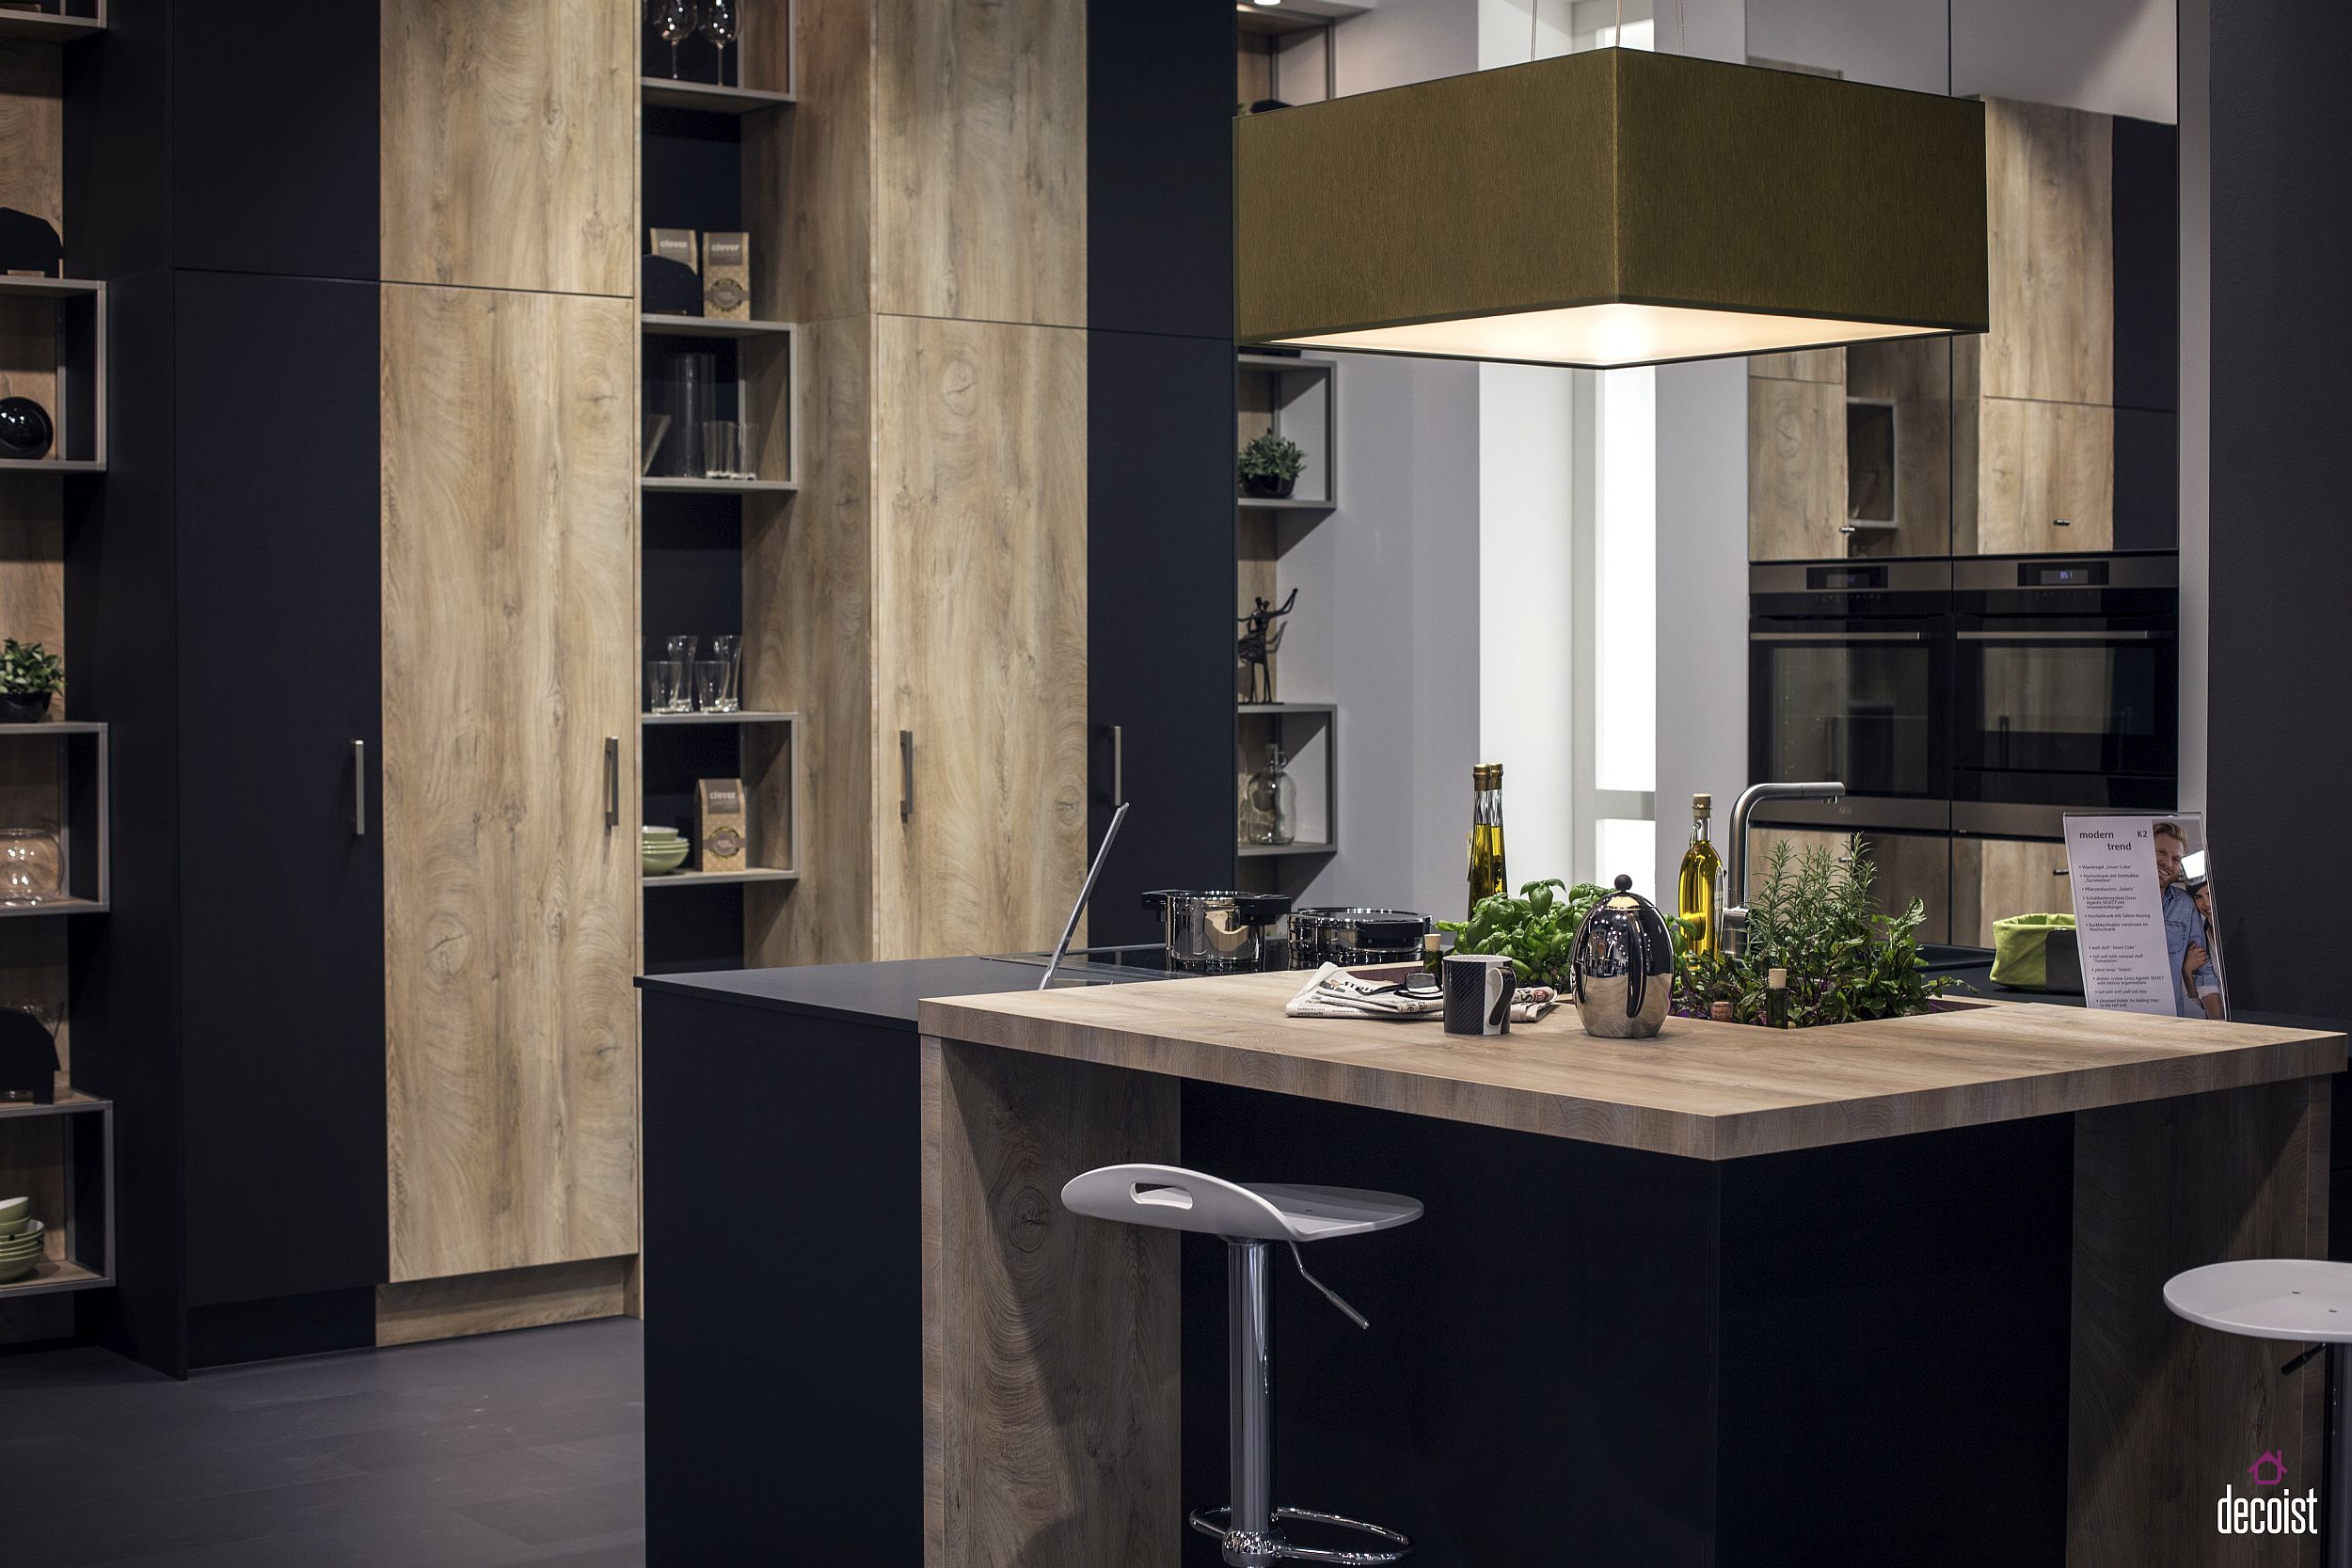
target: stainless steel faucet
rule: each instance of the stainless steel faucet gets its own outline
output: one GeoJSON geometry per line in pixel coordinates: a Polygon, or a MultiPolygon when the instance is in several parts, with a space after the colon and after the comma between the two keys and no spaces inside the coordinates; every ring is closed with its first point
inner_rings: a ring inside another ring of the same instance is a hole
{"type": "Polygon", "coordinates": [[[1736,901],[1724,911],[1724,938],[1731,953],[1744,950],[1749,912],[1745,902],[1748,874],[1749,825],[1754,807],[1764,800],[1837,800],[1848,793],[1842,781],[1822,781],[1804,783],[1762,783],[1750,785],[1738,797],[1732,812],[1728,853],[1729,898],[1736,901]]]}

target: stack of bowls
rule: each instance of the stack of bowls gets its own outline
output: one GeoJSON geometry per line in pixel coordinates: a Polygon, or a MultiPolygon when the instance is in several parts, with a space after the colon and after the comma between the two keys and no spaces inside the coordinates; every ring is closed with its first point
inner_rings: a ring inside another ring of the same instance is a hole
{"type": "Polygon", "coordinates": [[[29,1217],[29,1197],[0,1198],[0,1283],[14,1281],[32,1272],[42,1261],[44,1227],[40,1221],[29,1217]]]}
{"type": "Polygon", "coordinates": [[[646,825],[643,827],[642,862],[644,871],[651,876],[675,872],[684,863],[689,852],[689,843],[676,829],[646,825]]]}

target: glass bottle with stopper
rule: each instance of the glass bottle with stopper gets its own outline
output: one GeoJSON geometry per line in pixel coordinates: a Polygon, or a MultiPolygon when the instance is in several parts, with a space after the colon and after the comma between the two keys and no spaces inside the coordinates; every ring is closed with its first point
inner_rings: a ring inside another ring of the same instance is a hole
{"type": "Polygon", "coordinates": [[[1269,846],[1288,846],[1295,838],[1295,784],[1286,770],[1286,762],[1279,744],[1267,745],[1265,765],[1249,776],[1246,790],[1245,837],[1248,843],[1269,846]]]}
{"type": "Polygon", "coordinates": [[[1720,952],[1719,855],[1708,837],[1712,796],[1702,792],[1693,796],[1691,842],[1681,862],[1677,882],[1677,914],[1685,940],[1693,951],[1712,956],[1720,952]]]}
{"type": "Polygon", "coordinates": [[[1473,914],[1480,900],[1506,891],[1508,885],[1501,797],[1502,764],[1483,764],[1473,768],[1474,805],[1469,849],[1469,909],[1473,914]]]}

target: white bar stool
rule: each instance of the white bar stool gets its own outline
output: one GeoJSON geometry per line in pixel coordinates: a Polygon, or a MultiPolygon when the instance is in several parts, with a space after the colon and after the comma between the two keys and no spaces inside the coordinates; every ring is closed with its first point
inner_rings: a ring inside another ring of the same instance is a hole
{"type": "Polygon", "coordinates": [[[2352,1343],[2352,1264],[2308,1259],[2232,1260],[2189,1270],[2166,1282],[2163,1292],[2168,1308],[2189,1323],[2245,1337],[2306,1343],[2314,1347],[2287,1363],[2281,1371],[2291,1371],[2325,1347],[2330,1382],[2328,1457],[2326,1468],[2327,1537],[2325,1561],[2332,1568],[2352,1568],[2352,1420],[2347,1420],[2346,1346],[2352,1343]]]}
{"type": "Polygon", "coordinates": [[[1106,1166],[1085,1172],[1065,1184],[1061,1200],[1072,1212],[1096,1218],[1220,1236],[1229,1247],[1229,1506],[1191,1512],[1192,1528],[1220,1540],[1224,1560],[1234,1568],[1261,1568],[1286,1560],[1369,1567],[1399,1561],[1412,1550],[1410,1541],[1398,1531],[1329,1513],[1272,1505],[1272,1375],[1266,1263],[1269,1243],[1288,1243],[1301,1275],[1360,1328],[1370,1325],[1359,1312],[1305,1270],[1298,1244],[1399,1227],[1422,1217],[1423,1207],[1416,1198],[1373,1191],[1272,1184],[1243,1185],[1184,1167],[1139,1164],[1106,1166]],[[1286,1520],[1365,1534],[1383,1544],[1368,1551],[1293,1545],[1278,1527],[1286,1520]]]}

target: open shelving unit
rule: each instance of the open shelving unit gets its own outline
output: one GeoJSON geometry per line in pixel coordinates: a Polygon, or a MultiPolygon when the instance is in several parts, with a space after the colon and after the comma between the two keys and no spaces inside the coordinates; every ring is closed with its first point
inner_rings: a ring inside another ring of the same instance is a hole
{"type": "Polygon", "coordinates": [[[711,83],[694,82],[648,75],[640,77],[641,98],[645,104],[715,114],[745,116],[787,106],[796,102],[793,93],[747,88],[711,83]]]}
{"type": "Polygon", "coordinates": [[[115,1278],[114,1166],[113,1102],[72,1090],[61,1090],[53,1104],[0,1101],[0,1186],[7,1196],[24,1195],[32,1198],[32,1217],[44,1222],[45,1258],[30,1275],[0,1285],[0,1302],[109,1287],[115,1278]]]}
{"type": "Polygon", "coordinates": [[[670,634],[740,635],[746,712],[641,714],[638,738],[643,820],[693,832],[695,781],[737,777],[745,785],[749,865],[739,870],[642,875],[643,965],[647,974],[740,966],[800,878],[801,726],[788,691],[770,689],[775,661],[759,657],[782,631],[750,622],[756,612],[745,591],[748,556],[787,523],[800,483],[801,337],[787,311],[787,246],[793,238],[785,172],[798,91],[798,0],[739,0],[743,36],[723,60],[700,36],[680,45],[678,77],[670,76],[670,51],[648,25],[641,36],[639,240],[654,228],[744,232],[749,236],[750,319],[640,311],[640,381],[646,415],[657,412],[665,355],[706,354],[715,357],[716,419],[745,421],[756,436],[750,479],[675,472],[660,451],[639,481],[642,549],[640,624],[648,658],[670,634]]]}
{"type": "Polygon", "coordinates": [[[1329,855],[1339,849],[1337,766],[1338,708],[1334,704],[1281,702],[1236,705],[1235,779],[1236,857],[1242,860],[1268,860],[1329,855]],[[1280,745],[1295,786],[1297,839],[1287,845],[1264,845],[1239,841],[1248,778],[1263,763],[1267,744],[1280,745]]]}
{"type": "Polygon", "coordinates": [[[0,277],[0,372],[11,392],[32,397],[49,414],[55,430],[50,451],[40,458],[0,457],[0,472],[100,473],[105,469],[105,388],[107,292],[103,281],[73,278],[0,277]]]}
{"type": "Polygon", "coordinates": [[[37,810],[44,821],[0,821],[0,827],[55,827],[61,865],[62,895],[35,904],[0,905],[0,919],[105,911],[110,904],[108,726],[92,721],[45,721],[0,724],[0,746],[11,750],[45,744],[54,746],[54,767],[30,771],[8,766],[7,797],[13,811],[37,810]],[[32,781],[45,776],[54,779],[55,796],[49,810],[33,804],[42,791],[32,781]]]}
{"type": "MultiPolygon", "coordinates": [[[[1297,702],[1248,703],[1245,668],[1235,666],[1234,793],[1236,886],[1248,891],[1282,891],[1297,895],[1339,847],[1337,707],[1329,703],[1297,702]],[[1263,763],[1267,743],[1281,744],[1296,793],[1297,840],[1276,847],[1239,841],[1248,775],[1263,763]]],[[[1236,355],[1236,449],[1264,431],[1283,435],[1300,446],[1306,464],[1291,497],[1275,499],[1236,494],[1236,617],[1248,613],[1260,596],[1279,606],[1293,587],[1284,559],[1298,543],[1339,511],[1338,446],[1339,362],[1328,356],[1243,351],[1236,355]]],[[[1272,662],[1278,694],[1281,657],[1279,646],[1272,662]]],[[[1327,613],[1327,607],[1303,605],[1297,614],[1327,613]]]]}
{"type": "MultiPolygon", "coordinates": [[[[44,719],[0,725],[0,827],[55,830],[61,895],[0,910],[0,1006],[30,1011],[56,1038],[60,1065],[50,1105],[0,1100],[0,1196],[27,1195],[45,1227],[46,1256],[32,1275],[0,1285],[0,1344],[71,1335],[74,1319],[67,1294],[114,1283],[114,1106],[74,1087],[70,984],[95,922],[48,916],[106,916],[110,902],[108,728],[73,712],[77,671],[66,668],[67,692],[44,719]]],[[[12,545],[0,562],[0,634],[65,653],[70,638],[63,556],[73,520],[102,493],[110,456],[108,369],[111,292],[76,245],[63,152],[78,60],[108,28],[107,0],[54,0],[45,11],[0,10],[0,43],[11,60],[0,91],[13,203],[55,226],[63,252],[51,276],[0,277],[0,389],[40,403],[53,425],[49,450],[39,458],[0,457],[0,522],[12,545]]]]}

